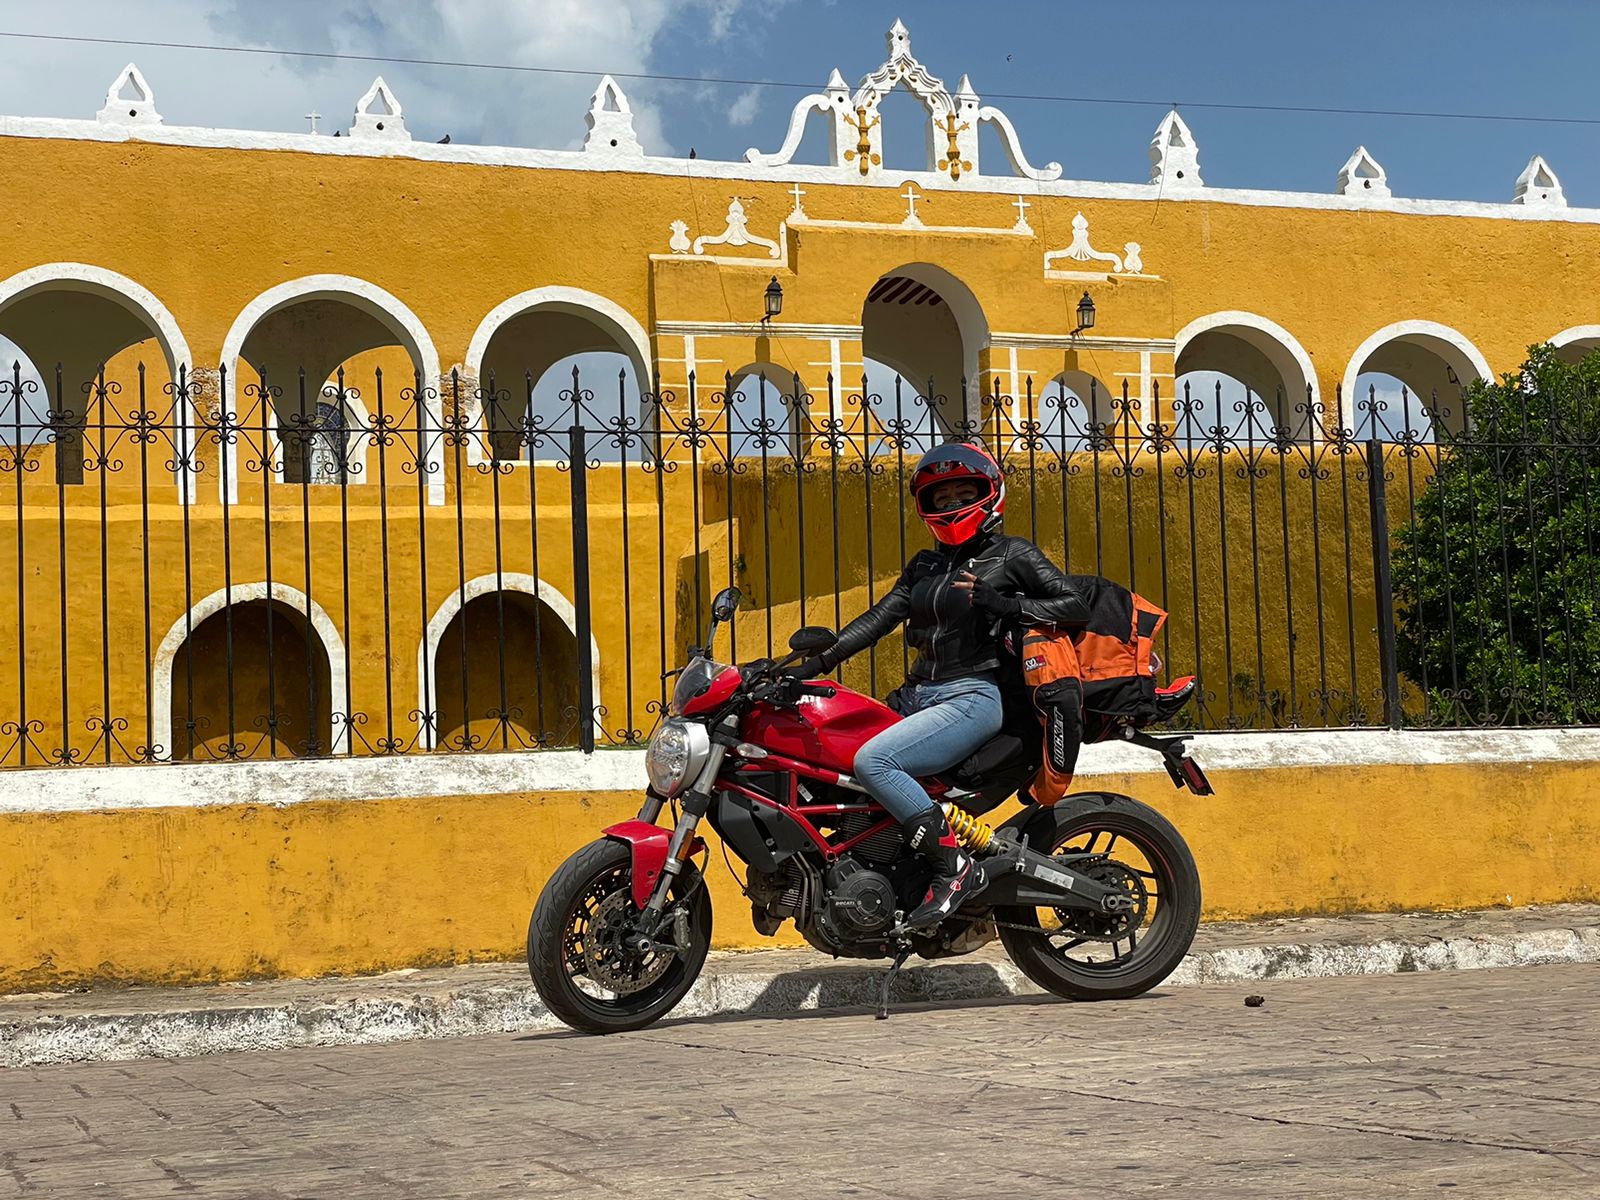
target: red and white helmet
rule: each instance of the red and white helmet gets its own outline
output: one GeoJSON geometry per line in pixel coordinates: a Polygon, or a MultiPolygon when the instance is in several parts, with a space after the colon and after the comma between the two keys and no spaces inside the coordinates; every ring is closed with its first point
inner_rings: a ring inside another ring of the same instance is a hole
{"type": "Polygon", "coordinates": [[[994,458],[977,442],[953,441],[935,448],[923,456],[912,474],[910,487],[918,512],[936,539],[946,544],[959,545],[999,525],[1004,511],[1005,491],[1003,473],[994,458]],[[980,493],[976,500],[953,509],[938,511],[932,507],[932,492],[935,485],[956,480],[970,480],[979,485],[980,493]]]}

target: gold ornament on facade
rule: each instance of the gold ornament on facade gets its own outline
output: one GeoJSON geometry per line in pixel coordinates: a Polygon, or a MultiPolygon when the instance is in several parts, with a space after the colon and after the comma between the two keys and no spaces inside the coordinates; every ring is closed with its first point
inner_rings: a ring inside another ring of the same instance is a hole
{"type": "Polygon", "coordinates": [[[858,161],[860,174],[867,177],[871,166],[881,165],[881,155],[872,152],[869,131],[880,122],[880,118],[875,115],[868,121],[867,110],[863,105],[855,108],[856,118],[845,117],[845,121],[858,131],[859,139],[855,150],[847,150],[844,155],[846,161],[858,161]]]}
{"type": "Polygon", "coordinates": [[[958,181],[963,171],[971,171],[972,163],[961,158],[958,137],[959,133],[970,128],[967,122],[957,123],[956,115],[952,113],[945,116],[943,123],[943,128],[947,136],[947,157],[939,159],[937,165],[940,170],[948,170],[952,181],[958,181]]]}

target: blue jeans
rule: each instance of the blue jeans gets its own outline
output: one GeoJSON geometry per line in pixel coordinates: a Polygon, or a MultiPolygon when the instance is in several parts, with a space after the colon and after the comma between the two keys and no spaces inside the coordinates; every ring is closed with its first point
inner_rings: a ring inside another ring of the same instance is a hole
{"type": "Polygon", "coordinates": [[[853,763],[857,780],[901,823],[911,822],[934,805],[915,777],[933,774],[958,764],[1000,731],[1004,717],[998,686],[986,677],[970,677],[946,681],[909,684],[902,692],[904,718],[868,741],[857,753],[853,763]]]}

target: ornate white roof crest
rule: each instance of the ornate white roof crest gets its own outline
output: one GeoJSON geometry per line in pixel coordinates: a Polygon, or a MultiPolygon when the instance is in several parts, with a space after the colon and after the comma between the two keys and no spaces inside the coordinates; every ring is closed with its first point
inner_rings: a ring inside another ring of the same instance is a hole
{"type": "Polygon", "coordinates": [[[1339,172],[1337,187],[1338,192],[1347,196],[1371,199],[1387,199],[1392,195],[1384,168],[1374,159],[1364,146],[1358,146],[1339,172]]]}
{"type": "Polygon", "coordinates": [[[155,109],[152,89],[136,65],[130,62],[116,77],[107,91],[105,106],[96,114],[100,122],[126,125],[161,124],[163,119],[155,109]]]}
{"type": "Polygon", "coordinates": [[[979,125],[986,121],[995,124],[1014,175],[1037,180],[1059,179],[1062,169],[1056,162],[1037,169],[1026,160],[1014,127],[1000,110],[984,105],[965,75],[954,94],[912,54],[909,30],[897,19],[886,35],[888,58],[850,93],[837,68],[832,73],[824,91],[803,97],[793,109],[786,138],[778,151],[769,155],[753,148],[746,152],[746,161],[763,166],[781,166],[792,162],[811,112],[829,113],[829,154],[833,165],[859,178],[873,178],[883,173],[880,103],[897,86],[910,91],[926,111],[926,171],[948,177],[955,184],[979,176],[979,125]]]}
{"type": "Polygon", "coordinates": [[[378,76],[357,103],[353,123],[349,131],[350,137],[411,141],[411,136],[404,124],[402,106],[382,77],[378,76]]]}
{"type": "Polygon", "coordinates": [[[1534,154],[1516,181],[1512,203],[1532,207],[1567,207],[1567,202],[1559,179],[1541,155],[1534,154]]]}
{"type": "Polygon", "coordinates": [[[583,148],[586,153],[622,159],[636,159],[643,156],[643,151],[635,133],[630,105],[625,95],[612,77],[608,74],[603,76],[592,98],[585,118],[587,127],[583,148]]]}
{"type": "Polygon", "coordinates": [[[1171,110],[1159,124],[1149,145],[1149,156],[1151,164],[1150,183],[1160,185],[1165,192],[1197,189],[1203,187],[1198,158],[1198,147],[1191,130],[1176,110],[1171,110]]]}

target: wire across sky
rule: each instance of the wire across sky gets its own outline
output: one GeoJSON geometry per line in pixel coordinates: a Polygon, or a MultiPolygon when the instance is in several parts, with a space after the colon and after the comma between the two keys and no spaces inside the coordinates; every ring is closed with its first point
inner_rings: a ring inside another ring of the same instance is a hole
{"type": "MultiPolygon", "coordinates": [[[[1357,108],[1215,102],[1170,99],[1025,93],[986,93],[988,99],[1033,102],[1236,111],[1579,126],[1600,126],[1600,117],[1560,116],[1553,115],[1357,108]]],[[[34,33],[0,30],[0,38],[51,42],[220,53],[552,75],[596,76],[608,73],[601,70],[502,63],[243,46],[34,33]]],[[[609,71],[618,79],[810,91],[817,90],[815,83],[662,73],[609,71]]]]}

